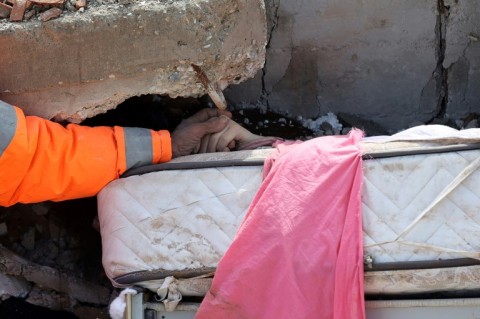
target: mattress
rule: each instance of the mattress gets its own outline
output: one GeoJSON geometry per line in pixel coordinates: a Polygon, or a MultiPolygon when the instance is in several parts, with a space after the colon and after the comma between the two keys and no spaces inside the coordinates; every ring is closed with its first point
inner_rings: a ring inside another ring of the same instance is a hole
{"type": "MultiPolygon", "coordinates": [[[[98,194],[98,208],[102,239],[104,269],[114,285],[119,287],[137,284],[148,286],[154,281],[169,276],[188,278],[211,273],[229,246],[262,180],[263,161],[273,149],[262,149],[249,151],[191,155],[176,159],[168,163],[147,167],[128,173],[126,177],[113,181],[98,194]]],[[[471,278],[479,278],[480,271],[476,261],[480,256],[480,151],[478,130],[465,135],[449,131],[430,136],[409,132],[402,136],[367,139],[361,142],[364,152],[364,180],[362,196],[364,253],[367,270],[377,270],[377,275],[366,275],[366,292],[398,293],[398,285],[392,285],[392,278],[406,278],[405,271],[417,278],[423,273],[411,270],[418,268],[434,268],[445,274],[458,273],[458,264],[440,264],[444,261],[460,261],[471,278]]],[[[417,290],[409,285],[408,292],[417,292],[462,289],[479,289],[480,285],[462,285],[458,279],[443,285],[417,290]]],[[[423,277],[431,282],[431,272],[423,277]]],[[[423,286],[421,279],[417,279],[417,286],[423,286]]]]}

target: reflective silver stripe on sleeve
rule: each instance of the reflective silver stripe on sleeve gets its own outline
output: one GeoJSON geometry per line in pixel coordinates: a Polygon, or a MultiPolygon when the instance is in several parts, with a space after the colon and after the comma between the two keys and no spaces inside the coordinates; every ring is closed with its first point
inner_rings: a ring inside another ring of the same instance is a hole
{"type": "Polygon", "coordinates": [[[151,133],[149,129],[139,128],[125,127],[124,130],[125,141],[126,157],[127,170],[131,168],[137,167],[145,165],[152,164],[153,156],[152,142],[152,138],[151,133]]]}
{"type": "Polygon", "coordinates": [[[14,136],[16,130],[17,124],[17,118],[16,113],[14,107],[0,100],[0,156],[2,156],[4,152],[12,140],[14,136]]]}

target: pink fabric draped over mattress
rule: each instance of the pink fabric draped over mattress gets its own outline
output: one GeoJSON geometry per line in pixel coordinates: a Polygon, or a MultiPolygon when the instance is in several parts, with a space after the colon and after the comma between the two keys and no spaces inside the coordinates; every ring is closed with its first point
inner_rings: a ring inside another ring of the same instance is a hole
{"type": "Polygon", "coordinates": [[[231,246],[219,264],[210,290],[201,305],[196,317],[201,319],[268,318],[311,318],[360,319],[365,318],[363,289],[363,271],[361,209],[361,186],[363,179],[361,152],[358,143],[362,136],[362,131],[354,130],[347,136],[320,137],[306,142],[279,146],[276,155],[267,161],[265,178],[248,211],[231,246]]]}

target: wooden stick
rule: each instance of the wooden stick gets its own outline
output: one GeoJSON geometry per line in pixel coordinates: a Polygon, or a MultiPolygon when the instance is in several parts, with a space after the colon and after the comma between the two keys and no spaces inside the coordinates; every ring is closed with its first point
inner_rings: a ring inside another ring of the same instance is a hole
{"type": "Polygon", "coordinates": [[[190,64],[196,73],[198,78],[205,88],[209,96],[212,100],[216,107],[222,110],[224,110],[228,107],[224,96],[222,92],[216,83],[211,83],[206,75],[200,67],[194,64],[190,64]]]}

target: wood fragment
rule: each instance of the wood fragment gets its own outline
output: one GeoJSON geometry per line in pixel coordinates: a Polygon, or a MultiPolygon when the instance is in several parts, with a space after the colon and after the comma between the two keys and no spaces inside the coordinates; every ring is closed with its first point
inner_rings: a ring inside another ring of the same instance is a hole
{"type": "Polygon", "coordinates": [[[61,15],[63,11],[60,8],[54,7],[50,9],[41,13],[40,16],[41,21],[45,22],[52,19],[57,17],[61,15]]]}
{"type": "Polygon", "coordinates": [[[198,78],[205,88],[209,96],[212,100],[216,107],[222,110],[224,110],[228,107],[224,96],[222,92],[216,83],[211,83],[206,75],[200,67],[194,64],[190,64],[196,73],[198,78]]]}
{"type": "Polygon", "coordinates": [[[22,21],[26,9],[27,1],[28,0],[15,0],[12,10],[10,14],[10,21],[15,22],[22,21]]]}

